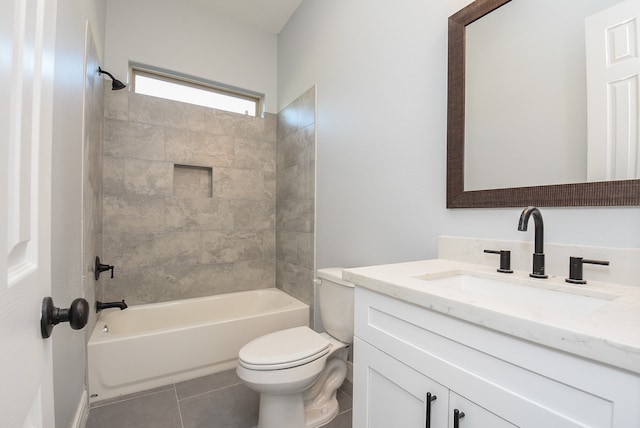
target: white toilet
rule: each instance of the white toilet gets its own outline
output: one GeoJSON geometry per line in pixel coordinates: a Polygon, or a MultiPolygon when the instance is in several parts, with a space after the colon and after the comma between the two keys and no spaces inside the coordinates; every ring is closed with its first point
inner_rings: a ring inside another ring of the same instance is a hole
{"type": "Polygon", "coordinates": [[[260,393],[259,421],[258,428],[308,428],[322,426],[331,421],[338,413],[336,394],[346,375],[347,348],[353,341],[353,311],[354,285],[342,280],[341,268],[318,269],[319,284],[318,289],[320,314],[326,333],[318,333],[307,327],[298,327],[279,331],[262,336],[250,342],[239,351],[237,374],[249,388],[260,393]]]}

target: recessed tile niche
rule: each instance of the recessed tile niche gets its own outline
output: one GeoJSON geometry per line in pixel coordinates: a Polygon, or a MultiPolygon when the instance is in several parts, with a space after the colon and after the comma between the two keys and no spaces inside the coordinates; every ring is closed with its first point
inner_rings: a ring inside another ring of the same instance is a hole
{"type": "Polygon", "coordinates": [[[182,165],[174,164],[174,184],[173,195],[177,197],[212,197],[212,168],[187,165],[182,165]]]}

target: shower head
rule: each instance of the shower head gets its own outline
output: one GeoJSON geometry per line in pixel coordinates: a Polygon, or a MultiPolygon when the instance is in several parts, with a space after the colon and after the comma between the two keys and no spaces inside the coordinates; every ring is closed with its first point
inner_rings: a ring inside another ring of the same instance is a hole
{"type": "Polygon", "coordinates": [[[103,70],[99,67],[98,72],[101,74],[105,74],[111,78],[112,80],[112,90],[118,90],[122,89],[126,87],[126,85],[119,80],[115,79],[113,75],[112,74],[108,72],[103,70]]]}

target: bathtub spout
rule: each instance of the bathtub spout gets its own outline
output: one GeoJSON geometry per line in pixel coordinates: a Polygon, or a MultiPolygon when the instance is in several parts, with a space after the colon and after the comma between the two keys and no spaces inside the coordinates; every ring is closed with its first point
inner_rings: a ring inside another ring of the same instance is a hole
{"type": "Polygon", "coordinates": [[[120,308],[118,309],[123,310],[128,307],[124,299],[120,302],[111,302],[105,303],[98,301],[96,301],[96,312],[99,312],[104,309],[113,308],[120,308]]]}

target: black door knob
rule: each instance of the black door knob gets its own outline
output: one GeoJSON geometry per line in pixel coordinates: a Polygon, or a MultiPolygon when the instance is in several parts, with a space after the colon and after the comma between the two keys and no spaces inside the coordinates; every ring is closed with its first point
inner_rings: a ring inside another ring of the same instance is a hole
{"type": "Polygon", "coordinates": [[[90,309],[87,301],[82,298],[78,298],[73,301],[68,309],[62,309],[55,307],[51,297],[44,297],[41,312],[41,329],[42,337],[46,338],[50,337],[54,326],[61,322],[69,322],[72,329],[77,330],[82,329],[87,323],[90,309]]]}

